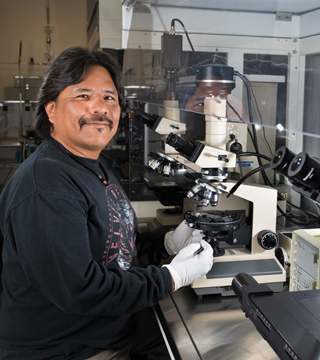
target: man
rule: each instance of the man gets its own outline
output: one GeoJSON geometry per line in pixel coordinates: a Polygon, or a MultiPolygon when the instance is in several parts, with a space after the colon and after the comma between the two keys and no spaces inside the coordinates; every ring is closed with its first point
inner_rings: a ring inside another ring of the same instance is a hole
{"type": "MultiPolygon", "coordinates": [[[[187,101],[185,106],[185,110],[190,110],[195,112],[204,113],[204,99],[212,97],[214,95],[219,94],[219,90],[217,90],[217,85],[210,83],[200,82],[188,101],[187,101]]],[[[241,101],[236,97],[231,94],[226,94],[227,104],[226,115],[229,120],[237,120],[237,121],[241,120],[248,121],[247,115],[244,114],[244,118],[240,116],[241,113],[245,114],[245,110],[243,105],[241,101]]]]}
{"type": "Polygon", "coordinates": [[[115,62],[104,52],[89,52],[86,48],[77,47],[65,50],[53,63],[47,73],[40,92],[34,129],[46,140],[19,168],[1,194],[0,205],[1,210],[0,225],[4,240],[2,255],[3,261],[2,281],[3,285],[2,304],[0,311],[0,359],[100,359],[129,359],[135,354],[148,354],[149,359],[167,359],[151,307],[164,297],[166,293],[188,284],[207,273],[212,265],[212,249],[205,241],[200,241],[204,249],[199,255],[193,255],[199,244],[185,224],[181,224],[175,232],[168,233],[164,239],[144,238],[136,241],[135,231],[137,222],[133,209],[107,162],[100,154],[116,132],[124,99],[121,73],[115,62]],[[160,268],[156,266],[160,260],[178,253],[171,263],[160,268]]]}
{"type": "Polygon", "coordinates": [[[220,64],[206,64],[204,65],[199,65],[196,69],[196,80],[193,86],[181,87],[179,95],[180,101],[180,106],[186,110],[200,113],[204,113],[204,101],[206,98],[219,97],[227,99],[226,108],[226,115],[229,120],[240,120],[249,121],[248,120],[242,101],[230,93],[235,88],[234,73],[233,68],[229,66],[220,64]]]}

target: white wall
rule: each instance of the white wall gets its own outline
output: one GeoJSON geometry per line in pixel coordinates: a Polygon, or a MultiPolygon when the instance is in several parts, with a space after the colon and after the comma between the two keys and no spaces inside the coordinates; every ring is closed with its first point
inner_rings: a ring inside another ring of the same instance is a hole
{"type": "Polygon", "coordinates": [[[44,28],[47,24],[47,4],[49,3],[50,24],[53,28],[51,35],[51,51],[54,55],[53,60],[65,49],[72,46],[79,45],[86,46],[87,42],[86,37],[87,19],[86,14],[87,10],[86,5],[86,0],[44,0],[0,0],[0,102],[4,101],[4,95],[3,88],[6,86],[13,86],[13,77],[18,74],[18,60],[20,39],[22,43],[21,75],[30,76],[30,75],[43,76],[48,67],[44,65],[28,65],[32,56],[35,63],[41,63],[48,62],[44,54],[47,50],[46,38],[47,34],[44,28]]]}

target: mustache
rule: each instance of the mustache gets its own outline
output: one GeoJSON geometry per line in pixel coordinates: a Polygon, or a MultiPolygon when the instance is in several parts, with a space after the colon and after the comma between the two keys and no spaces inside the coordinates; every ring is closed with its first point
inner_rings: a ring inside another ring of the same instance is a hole
{"type": "Polygon", "coordinates": [[[80,130],[83,126],[83,125],[88,124],[95,122],[106,122],[110,128],[110,130],[112,130],[114,125],[113,121],[105,116],[103,115],[98,114],[90,117],[88,117],[82,116],[79,121],[80,130]]]}

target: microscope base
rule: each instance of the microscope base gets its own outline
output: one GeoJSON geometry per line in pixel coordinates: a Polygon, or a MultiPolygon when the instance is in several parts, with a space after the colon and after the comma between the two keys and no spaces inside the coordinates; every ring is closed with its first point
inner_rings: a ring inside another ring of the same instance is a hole
{"type": "MultiPolygon", "coordinates": [[[[196,294],[200,298],[204,295],[213,295],[215,294],[220,295],[224,297],[230,296],[234,296],[236,295],[231,287],[227,286],[229,287],[215,287],[195,288],[193,289],[196,294]]],[[[281,292],[283,288],[283,284],[282,282],[280,283],[266,283],[273,291],[274,292],[281,292]]]]}
{"type": "Polygon", "coordinates": [[[225,257],[217,258],[212,268],[207,275],[191,284],[191,286],[197,295],[201,296],[207,294],[220,294],[223,296],[228,296],[235,295],[231,286],[233,278],[240,273],[245,272],[253,276],[258,282],[267,284],[276,292],[281,290],[286,279],[286,272],[275,257],[265,258],[257,258],[251,255],[249,260],[240,259],[231,261],[229,257],[223,258],[225,257]]]}

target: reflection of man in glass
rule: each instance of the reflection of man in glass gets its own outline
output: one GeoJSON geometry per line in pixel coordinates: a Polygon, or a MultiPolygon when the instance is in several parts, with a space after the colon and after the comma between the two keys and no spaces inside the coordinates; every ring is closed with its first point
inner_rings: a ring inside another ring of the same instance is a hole
{"type": "Polygon", "coordinates": [[[244,108],[242,102],[230,93],[235,88],[234,69],[229,66],[217,64],[209,64],[200,66],[196,71],[196,77],[197,89],[188,89],[189,97],[185,92],[184,97],[187,101],[184,106],[184,109],[202,113],[204,112],[204,98],[219,97],[227,99],[227,118],[234,120],[246,120],[244,116],[244,108]],[[189,93],[192,92],[192,95],[189,93]]]}

